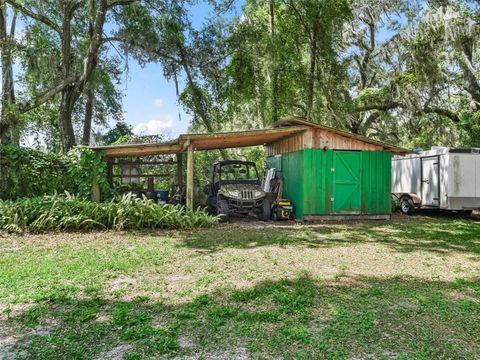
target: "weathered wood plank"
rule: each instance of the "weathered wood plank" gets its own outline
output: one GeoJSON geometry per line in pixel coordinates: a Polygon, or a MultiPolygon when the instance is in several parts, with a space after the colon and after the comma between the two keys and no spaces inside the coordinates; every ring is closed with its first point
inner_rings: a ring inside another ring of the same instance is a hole
{"type": "Polygon", "coordinates": [[[189,145],[188,147],[187,156],[187,178],[186,199],[186,203],[187,207],[192,208],[193,208],[193,197],[194,193],[193,189],[194,183],[194,150],[193,145],[189,145]]]}

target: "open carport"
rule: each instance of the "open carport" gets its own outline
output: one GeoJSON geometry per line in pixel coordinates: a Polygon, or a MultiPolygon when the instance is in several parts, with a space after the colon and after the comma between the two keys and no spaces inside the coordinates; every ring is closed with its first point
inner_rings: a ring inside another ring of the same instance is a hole
{"type": "MultiPolygon", "coordinates": [[[[175,140],[167,142],[151,144],[139,144],[117,145],[97,147],[93,147],[94,150],[103,151],[106,160],[108,165],[109,173],[111,173],[111,169],[115,163],[117,158],[127,158],[140,157],[152,155],[175,155],[177,166],[177,184],[183,187],[183,154],[187,153],[186,186],[186,203],[189,207],[193,206],[194,153],[196,151],[217,150],[264,145],[272,144],[307,130],[308,126],[285,126],[287,127],[242,131],[208,134],[182,134],[175,140]]],[[[93,195],[95,200],[100,201],[100,190],[94,186],[93,195]]]]}
{"type": "MultiPolygon", "coordinates": [[[[408,150],[354,134],[310,122],[298,117],[288,117],[265,129],[204,134],[182,134],[176,140],[152,144],[135,144],[94,147],[95,150],[102,151],[109,166],[109,174],[117,158],[127,158],[168,154],[176,156],[177,170],[177,184],[183,187],[183,154],[187,153],[186,170],[186,205],[193,207],[194,165],[194,152],[265,145],[267,154],[267,167],[275,168],[285,182],[284,195],[293,200],[298,210],[296,217],[301,219],[330,216],[368,216],[376,218],[390,216],[391,173],[390,164],[392,154],[406,154],[408,150]]],[[[101,200],[98,187],[94,192],[94,199],[101,200]]]]}

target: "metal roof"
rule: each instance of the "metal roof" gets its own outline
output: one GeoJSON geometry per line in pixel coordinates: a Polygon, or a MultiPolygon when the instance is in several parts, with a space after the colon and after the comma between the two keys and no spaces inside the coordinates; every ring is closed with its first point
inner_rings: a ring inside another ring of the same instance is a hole
{"type": "Polygon", "coordinates": [[[200,134],[182,134],[175,140],[160,143],[148,144],[124,144],[105,146],[92,147],[93,150],[99,150],[104,151],[106,157],[133,157],[150,155],[169,154],[174,154],[186,151],[190,145],[196,150],[210,150],[255,146],[273,143],[278,141],[286,137],[303,132],[312,127],[318,128],[367,143],[380,146],[389,151],[399,154],[411,153],[410,150],[399,147],[358,135],[326,126],[310,122],[303,118],[291,116],[281,120],[271,125],[271,127],[266,129],[200,134]]]}
{"type": "Polygon", "coordinates": [[[151,144],[126,144],[92,147],[93,150],[100,150],[105,152],[105,156],[110,157],[124,157],[179,153],[185,151],[190,145],[196,150],[211,150],[255,146],[262,145],[277,141],[288,136],[305,131],[308,128],[304,126],[291,126],[282,128],[253,130],[207,134],[181,134],[178,139],[167,142],[151,144]]]}

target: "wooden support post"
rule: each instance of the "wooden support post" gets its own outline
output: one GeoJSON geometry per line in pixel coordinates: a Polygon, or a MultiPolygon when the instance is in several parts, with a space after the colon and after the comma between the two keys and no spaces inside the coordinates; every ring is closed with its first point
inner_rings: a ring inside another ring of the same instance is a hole
{"type": "Polygon", "coordinates": [[[183,166],[183,155],[182,153],[178,153],[176,154],[177,168],[177,174],[176,172],[177,178],[177,186],[181,189],[183,190],[183,166]]]}
{"type": "Polygon", "coordinates": [[[92,185],[91,196],[93,201],[98,203],[101,202],[101,190],[99,184],[95,181],[92,185]]]}
{"type": "Polygon", "coordinates": [[[194,193],[193,189],[194,181],[194,150],[192,145],[188,145],[187,167],[187,180],[186,197],[186,201],[187,207],[192,208],[193,208],[193,197],[194,193]]]}
{"type": "Polygon", "coordinates": [[[114,160],[111,159],[107,160],[107,180],[109,184],[109,185],[113,190],[113,161],[114,160]]]}

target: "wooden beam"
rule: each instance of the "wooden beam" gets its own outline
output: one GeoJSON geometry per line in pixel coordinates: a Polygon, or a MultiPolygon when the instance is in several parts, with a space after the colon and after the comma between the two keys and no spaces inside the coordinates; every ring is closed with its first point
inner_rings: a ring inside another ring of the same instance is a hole
{"type": "Polygon", "coordinates": [[[141,145],[128,145],[105,147],[101,147],[95,148],[99,150],[103,150],[106,157],[134,157],[150,155],[169,154],[174,154],[179,152],[182,150],[178,144],[143,144],[141,145]]]}
{"type": "Polygon", "coordinates": [[[194,150],[193,145],[189,145],[188,147],[187,158],[187,179],[186,200],[186,204],[188,208],[193,208],[193,197],[194,191],[193,193],[194,179],[194,150]]]}
{"type": "Polygon", "coordinates": [[[130,165],[172,165],[176,164],[176,161],[171,160],[167,161],[127,161],[121,160],[123,161],[114,162],[113,164],[117,166],[130,165]]]}
{"type": "Polygon", "coordinates": [[[124,174],[112,175],[113,178],[139,178],[158,177],[172,177],[172,174],[168,173],[164,173],[162,174],[138,174],[130,175],[124,174]]]}

